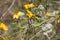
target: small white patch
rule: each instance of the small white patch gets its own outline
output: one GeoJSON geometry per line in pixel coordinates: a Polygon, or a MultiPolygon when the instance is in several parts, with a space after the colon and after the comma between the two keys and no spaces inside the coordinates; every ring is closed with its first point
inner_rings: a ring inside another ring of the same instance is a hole
{"type": "Polygon", "coordinates": [[[38,8],[43,10],[44,8],[44,6],[43,5],[39,5],[38,8]]]}

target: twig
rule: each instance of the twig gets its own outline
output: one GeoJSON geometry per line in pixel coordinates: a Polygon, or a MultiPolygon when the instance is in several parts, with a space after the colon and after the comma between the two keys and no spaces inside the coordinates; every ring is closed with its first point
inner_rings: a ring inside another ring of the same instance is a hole
{"type": "MultiPolygon", "coordinates": [[[[32,40],[35,36],[41,32],[43,31],[41,30],[38,32],[33,36],[28,40],[32,40]]],[[[49,20],[44,20],[46,21],[43,21],[40,25],[46,22],[47,21],[49,20]]]]}
{"type": "Polygon", "coordinates": [[[25,34],[28,28],[26,28],[23,33],[24,34],[25,34]]]}
{"type": "Polygon", "coordinates": [[[6,13],[5,11],[1,17],[1,19],[6,15],[9,10],[10,12],[10,10],[13,6],[15,2],[15,0],[13,0],[11,5],[10,6],[7,10],[6,13]]]}
{"type": "Polygon", "coordinates": [[[9,37],[9,38],[16,34],[20,32],[21,31],[19,31],[15,33],[7,37],[9,37]]]}
{"type": "MultiPolygon", "coordinates": [[[[41,32],[43,31],[41,30],[38,32],[33,36],[28,40],[32,40],[35,36],[41,32]]],[[[43,21],[40,25],[52,19],[50,17],[50,19],[43,21]]],[[[54,18],[54,20],[55,20],[55,19],[54,18]]]]}
{"type": "Polygon", "coordinates": [[[43,31],[41,30],[38,32],[28,40],[32,40],[37,34],[41,34],[39,33],[43,31]]]}

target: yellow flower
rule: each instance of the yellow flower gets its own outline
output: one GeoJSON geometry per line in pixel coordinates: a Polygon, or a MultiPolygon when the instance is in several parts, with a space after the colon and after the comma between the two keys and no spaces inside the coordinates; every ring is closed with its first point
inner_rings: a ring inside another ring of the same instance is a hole
{"type": "Polygon", "coordinates": [[[0,23],[0,29],[4,30],[5,31],[9,30],[8,29],[8,28],[4,23],[0,23]]]}
{"type": "Polygon", "coordinates": [[[30,7],[28,5],[30,4],[27,4],[23,6],[27,9],[30,7]]]}
{"type": "Polygon", "coordinates": [[[52,15],[48,12],[47,11],[46,16],[50,16],[52,15]]]}
{"type": "Polygon", "coordinates": [[[32,11],[27,10],[27,14],[26,15],[30,18],[36,15],[31,12],[32,11]]]}
{"type": "Polygon", "coordinates": [[[60,17],[58,20],[58,23],[60,23],[60,17]]]}
{"type": "Polygon", "coordinates": [[[24,13],[20,11],[19,12],[14,14],[13,17],[13,19],[17,19],[24,13]]]}
{"type": "Polygon", "coordinates": [[[3,37],[3,40],[9,40],[8,37],[4,36],[6,37],[3,37]]]}
{"type": "Polygon", "coordinates": [[[24,6],[26,9],[34,7],[34,4],[32,3],[30,4],[25,4],[24,6]]]}
{"type": "Polygon", "coordinates": [[[34,4],[32,2],[30,5],[29,3],[29,8],[35,7],[34,6],[34,4]]]}

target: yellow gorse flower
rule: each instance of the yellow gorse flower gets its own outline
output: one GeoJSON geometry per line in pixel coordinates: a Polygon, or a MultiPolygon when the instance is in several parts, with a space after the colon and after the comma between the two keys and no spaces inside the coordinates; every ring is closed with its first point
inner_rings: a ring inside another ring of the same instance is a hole
{"type": "Polygon", "coordinates": [[[0,23],[0,29],[4,30],[5,31],[9,30],[8,29],[8,28],[4,23],[0,23]]]}
{"type": "Polygon", "coordinates": [[[27,10],[27,14],[26,15],[30,18],[36,15],[31,12],[32,11],[27,10]]]}
{"type": "Polygon", "coordinates": [[[60,17],[58,20],[58,23],[60,23],[60,17]]]}
{"type": "Polygon", "coordinates": [[[34,7],[34,4],[32,3],[30,4],[29,5],[30,8],[34,7]]]}
{"type": "Polygon", "coordinates": [[[3,37],[3,40],[9,40],[8,37],[4,36],[6,37],[3,37]]]}
{"type": "Polygon", "coordinates": [[[51,13],[47,12],[46,15],[47,16],[51,16],[51,13]]]}
{"type": "Polygon", "coordinates": [[[30,4],[25,4],[24,6],[26,9],[34,7],[34,4],[32,3],[30,4]]]}
{"type": "Polygon", "coordinates": [[[17,19],[24,13],[20,11],[19,12],[14,14],[13,17],[13,19],[17,19]]]}

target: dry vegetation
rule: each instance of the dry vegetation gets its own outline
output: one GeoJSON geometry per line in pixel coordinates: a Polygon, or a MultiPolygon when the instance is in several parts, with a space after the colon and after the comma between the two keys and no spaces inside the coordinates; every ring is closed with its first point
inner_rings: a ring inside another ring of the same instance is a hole
{"type": "Polygon", "coordinates": [[[0,40],[60,40],[60,0],[0,0],[0,40]]]}

